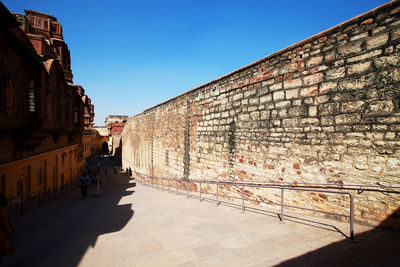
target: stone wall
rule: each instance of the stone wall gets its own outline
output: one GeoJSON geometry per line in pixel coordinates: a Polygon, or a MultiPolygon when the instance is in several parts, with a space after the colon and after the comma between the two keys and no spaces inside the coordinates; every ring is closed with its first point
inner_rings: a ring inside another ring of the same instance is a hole
{"type": "MultiPolygon", "coordinates": [[[[399,194],[379,192],[373,185],[400,186],[400,112],[399,108],[400,96],[400,1],[393,1],[388,3],[253,63],[156,106],[130,118],[122,133],[122,159],[124,168],[129,167],[138,172],[159,177],[176,177],[186,179],[210,179],[298,184],[319,183],[321,187],[346,188],[355,196],[356,221],[376,225],[384,221],[389,225],[400,229],[399,194]],[[359,184],[367,186],[371,191],[352,190],[359,184]]],[[[287,193],[287,204],[320,208],[327,211],[348,212],[349,199],[329,194],[287,193]]],[[[245,192],[247,197],[279,202],[278,193],[269,190],[253,189],[245,192]]],[[[229,187],[222,191],[240,195],[240,190],[229,187]]]]}

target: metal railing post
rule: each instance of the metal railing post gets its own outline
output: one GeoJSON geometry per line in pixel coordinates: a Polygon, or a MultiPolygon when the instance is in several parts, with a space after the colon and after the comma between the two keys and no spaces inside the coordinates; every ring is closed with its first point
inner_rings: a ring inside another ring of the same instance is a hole
{"type": "MultiPolygon", "coordinates": [[[[249,195],[246,201],[251,201],[262,202],[280,207],[280,214],[278,213],[280,219],[280,223],[284,223],[285,219],[285,207],[318,212],[340,216],[350,217],[350,234],[347,238],[354,242],[355,237],[354,228],[354,199],[351,193],[337,190],[335,191],[323,189],[315,188],[294,187],[254,183],[240,182],[242,183],[228,182],[222,180],[221,183],[223,185],[227,184],[236,186],[242,189],[241,203],[242,207],[242,213],[244,213],[246,209],[245,202],[245,187],[268,188],[274,190],[280,189],[281,193],[281,198],[280,203],[266,200],[262,201],[253,200],[249,195]],[[344,195],[345,194],[350,196],[350,214],[344,214],[298,206],[294,206],[289,203],[285,206],[285,190],[290,190],[312,192],[320,192],[338,194],[344,195]]],[[[219,198],[219,180],[204,181],[198,180],[192,180],[181,178],[182,182],[182,191],[185,181],[186,191],[186,197],[189,198],[189,187],[191,181],[195,184],[199,183],[199,200],[202,201],[202,182],[210,185],[215,184],[216,186],[216,204],[218,207],[220,203],[219,198]]],[[[144,185],[152,186],[152,188],[155,184],[158,190],[158,179],[162,180],[161,188],[164,192],[164,180],[168,179],[168,192],[173,191],[173,183],[172,186],[170,180],[175,180],[176,192],[179,196],[179,184],[180,180],[177,178],[160,178],[149,176],[144,176],[148,178],[140,181],[144,183],[144,185]]],[[[23,197],[21,194],[21,216],[23,212],[23,197]]],[[[53,189],[57,196],[58,187],[56,185],[54,188],[50,188],[47,190],[53,189]]],[[[229,198],[228,194],[224,195],[224,191],[222,196],[229,198]]],[[[50,193],[48,193],[48,199],[51,199],[50,193]]],[[[240,199],[238,196],[232,198],[240,199]]],[[[40,201],[40,191],[39,193],[39,203],[40,201]]],[[[207,195],[207,190],[205,192],[207,195]]]]}
{"type": "Polygon", "coordinates": [[[218,191],[219,187],[218,182],[216,184],[216,204],[218,207],[219,203],[219,195],[218,191]]]}
{"type": "Polygon", "coordinates": [[[23,195],[21,195],[20,198],[21,198],[20,203],[20,214],[22,217],[23,213],[23,195]]]}
{"type": "Polygon", "coordinates": [[[242,187],[242,213],[246,212],[245,211],[244,200],[244,184],[242,187]]]}
{"type": "Polygon", "coordinates": [[[202,201],[201,194],[201,181],[199,181],[199,197],[200,203],[202,201]]]}
{"type": "Polygon", "coordinates": [[[188,190],[188,180],[186,180],[186,197],[188,198],[189,197],[188,190]]]}
{"type": "Polygon", "coordinates": [[[350,199],[350,240],[353,241],[354,241],[354,202],[353,197],[351,193],[349,193],[350,199]]]}
{"type": "Polygon", "coordinates": [[[281,188],[281,208],[280,219],[280,223],[284,223],[284,190],[285,189],[281,188]]]}

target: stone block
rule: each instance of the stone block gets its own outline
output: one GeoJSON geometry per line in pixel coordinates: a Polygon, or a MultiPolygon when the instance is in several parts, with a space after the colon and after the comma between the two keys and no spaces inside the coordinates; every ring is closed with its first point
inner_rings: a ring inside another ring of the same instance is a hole
{"type": "Polygon", "coordinates": [[[238,117],[239,120],[242,121],[249,121],[250,119],[250,118],[249,114],[239,114],[238,117]]]}
{"type": "Polygon", "coordinates": [[[369,71],[371,68],[371,62],[367,61],[365,62],[357,63],[349,66],[347,67],[347,71],[349,75],[363,73],[369,71]]]}
{"type": "Polygon", "coordinates": [[[285,127],[298,127],[299,123],[298,124],[298,120],[297,118],[293,118],[291,119],[283,119],[282,124],[285,127]]]}
{"type": "Polygon", "coordinates": [[[271,120],[271,126],[274,127],[280,127],[281,123],[281,121],[279,120],[271,120]]]}
{"type": "Polygon", "coordinates": [[[285,91],[286,97],[286,99],[291,99],[298,98],[299,96],[299,90],[297,89],[290,89],[292,90],[287,90],[285,91]]]}
{"type": "Polygon", "coordinates": [[[310,57],[307,61],[306,65],[309,69],[309,67],[313,67],[320,64],[323,60],[323,55],[321,54],[313,57],[310,57]]]}
{"type": "Polygon", "coordinates": [[[285,89],[296,88],[302,86],[302,81],[299,77],[298,79],[289,80],[285,80],[284,83],[284,87],[285,89]]]}
{"type": "Polygon", "coordinates": [[[325,55],[325,61],[331,61],[336,59],[336,53],[333,49],[333,51],[326,52],[325,55]]]}
{"type": "Polygon", "coordinates": [[[375,67],[379,69],[393,66],[400,66],[400,56],[398,55],[393,55],[389,56],[385,56],[377,58],[374,61],[375,67]]]}
{"type": "Polygon", "coordinates": [[[323,81],[323,73],[317,73],[315,74],[314,74],[303,77],[304,85],[312,85],[323,81]]]}
{"type": "Polygon", "coordinates": [[[378,49],[379,50],[374,50],[367,53],[364,53],[358,56],[352,57],[347,59],[347,62],[350,63],[363,60],[368,58],[372,58],[378,56],[382,54],[382,51],[378,49]]]}
{"type": "Polygon", "coordinates": [[[291,105],[290,101],[277,101],[279,102],[275,102],[275,107],[278,108],[286,107],[291,105]]]}
{"type": "Polygon", "coordinates": [[[397,28],[396,28],[392,30],[391,31],[391,39],[392,41],[396,40],[400,38],[400,27],[399,27],[397,28]]]}
{"type": "Polygon", "coordinates": [[[330,69],[326,71],[326,79],[329,80],[333,80],[344,77],[345,75],[345,67],[339,67],[341,68],[330,69]]]}
{"type": "Polygon", "coordinates": [[[252,105],[258,105],[259,103],[259,99],[260,98],[257,97],[249,99],[249,104],[252,105]]]}
{"type": "Polygon", "coordinates": [[[270,111],[268,110],[263,110],[265,111],[261,111],[261,119],[264,120],[269,119],[270,117],[270,111]]]}
{"type": "Polygon", "coordinates": [[[339,47],[337,51],[340,56],[346,56],[356,54],[362,51],[362,48],[363,40],[357,40],[346,44],[339,47]]]}
{"type": "Polygon", "coordinates": [[[366,104],[366,108],[365,113],[367,116],[383,116],[392,114],[394,109],[394,105],[392,100],[375,100],[377,101],[373,101],[366,104]]]}
{"type": "Polygon", "coordinates": [[[318,125],[320,122],[321,121],[317,118],[305,118],[301,119],[301,124],[304,125],[318,125]]]}
{"type": "Polygon", "coordinates": [[[342,114],[335,116],[335,120],[336,124],[352,124],[359,123],[361,119],[361,115],[360,114],[356,114],[352,113],[354,114],[342,114]]]}
{"type": "Polygon", "coordinates": [[[271,102],[272,100],[272,94],[268,94],[264,96],[261,96],[259,100],[260,104],[266,103],[267,102],[271,102]]]}
{"type": "Polygon", "coordinates": [[[376,34],[366,39],[366,43],[367,49],[372,49],[377,47],[382,46],[386,44],[389,38],[389,34],[386,32],[381,32],[383,33],[376,34]]]}
{"type": "Polygon", "coordinates": [[[256,89],[253,89],[249,90],[245,90],[244,93],[244,97],[247,97],[256,95],[257,92],[256,89]]]}
{"type": "Polygon", "coordinates": [[[318,112],[318,107],[316,106],[309,106],[308,109],[308,115],[309,117],[313,117],[317,116],[318,112]]]}
{"type": "Polygon", "coordinates": [[[273,100],[276,101],[283,100],[284,98],[284,91],[276,91],[278,92],[274,92],[273,95],[273,100]]]}
{"type": "Polygon", "coordinates": [[[320,94],[324,94],[337,89],[337,82],[326,82],[321,84],[319,90],[320,94]]]}
{"type": "Polygon", "coordinates": [[[347,78],[339,81],[339,88],[343,90],[353,90],[360,89],[373,85],[374,83],[375,74],[373,73],[365,75],[355,78],[347,78]]]}
{"type": "Polygon", "coordinates": [[[329,126],[334,125],[334,117],[332,116],[325,116],[321,117],[321,125],[324,126],[329,126]]]}
{"type": "Polygon", "coordinates": [[[364,104],[366,102],[362,101],[356,101],[354,102],[348,102],[342,103],[341,108],[341,112],[344,113],[348,113],[361,112],[364,104]]]}
{"type": "Polygon", "coordinates": [[[243,93],[239,92],[240,93],[235,93],[233,96],[233,101],[237,101],[238,100],[243,99],[243,93]]]}
{"type": "Polygon", "coordinates": [[[259,120],[260,118],[260,112],[256,111],[250,113],[250,118],[253,120],[259,120]]]}
{"type": "Polygon", "coordinates": [[[316,85],[308,87],[305,88],[302,88],[300,91],[300,96],[304,97],[307,96],[317,95],[318,93],[318,86],[316,85]]]}
{"type": "Polygon", "coordinates": [[[278,82],[274,84],[269,86],[269,89],[272,91],[274,91],[282,89],[282,82],[278,82]]]}
{"type": "Polygon", "coordinates": [[[302,106],[290,107],[288,110],[288,112],[289,116],[293,116],[294,118],[294,116],[298,117],[302,116],[307,115],[307,107],[303,105],[302,106]]]}

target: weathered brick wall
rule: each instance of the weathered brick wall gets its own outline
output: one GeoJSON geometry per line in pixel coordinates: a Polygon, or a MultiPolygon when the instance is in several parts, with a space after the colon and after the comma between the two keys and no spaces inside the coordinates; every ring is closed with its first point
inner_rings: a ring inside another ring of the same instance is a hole
{"type": "MultiPolygon", "coordinates": [[[[122,158],[124,167],[129,167],[138,172],[161,177],[199,178],[242,181],[246,180],[276,183],[320,183],[340,188],[355,184],[400,186],[400,112],[399,108],[400,96],[400,1],[393,1],[376,9],[346,22],[188,92],[130,118],[122,133],[122,158]]],[[[351,191],[355,195],[356,221],[376,225],[385,220],[388,225],[399,227],[399,194],[351,191]]],[[[287,193],[287,204],[322,208],[327,211],[346,212],[348,207],[348,199],[324,194],[287,193]]],[[[246,192],[247,196],[258,199],[278,200],[278,196],[267,190],[254,189],[246,192]]]]}

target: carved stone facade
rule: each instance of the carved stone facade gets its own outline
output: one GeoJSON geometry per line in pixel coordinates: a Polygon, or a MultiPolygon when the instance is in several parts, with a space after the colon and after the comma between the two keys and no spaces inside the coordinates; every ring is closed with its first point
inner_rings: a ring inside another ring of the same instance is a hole
{"type": "Polygon", "coordinates": [[[0,193],[10,198],[60,185],[76,178],[85,166],[85,158],[83,152],[84,109],[88,104],[82,101],[82,97],[86,97],[82,87],[73,85],[69,51],[63,39],[61,24],[57,22],[55,17],[35,11],[26,11],[26,15],[14,14],[10,13],[4,5],[0,2],[0,70],[0,193]]]}
{"type": "Polygon", "coordinates": [[[109,131],[111,144],[111,148],[110,150],[112,154],[117,156],[117,158],[120,158],[120,145],[121,133],[129,117],[124,115],[109,115],[105,120],[106,127],[108,127],[109,131]]]}

